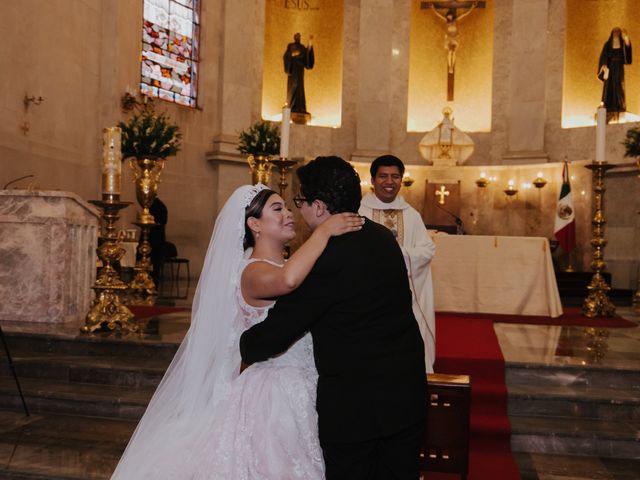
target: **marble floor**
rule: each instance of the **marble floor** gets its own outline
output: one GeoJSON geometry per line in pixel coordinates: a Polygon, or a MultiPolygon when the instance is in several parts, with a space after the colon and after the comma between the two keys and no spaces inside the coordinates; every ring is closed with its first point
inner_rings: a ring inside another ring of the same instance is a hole
{"type": "MultiPolygon", "coordinates": [[[[0,480],[46,480],[108,479],[137,423],[136,419],[65,414],[33,413],[28,419],[18,410],[3,410],[0,403],[0,480]]],[[[505,358],[508,384],[511,380],[521,395],[526,395],[526,388],[517,386],[525,370],[528,379],[543,385],[548,393],[550,377],[544,369],[553,368],[553,380],[559,392],[569,384],[584,388],[584,396],[598,396],[600,391],[611,379],[611,371],[631,375],[628,385],[623,383],[620,388],[631,401],[640,396],[640,385],[636,383],[636,375],[640,375],[640,328],[595,329],[591,330],[580,327],[565,327],[512,324],[496,324],[495,329],[505,358]],[[589,371],[589,381],[583,385],[583,373],[589,371]]],[[[598,455],[572,456],[559,453],[521,452],[515,451],[514,456],[524,480],[555,480],[640,479],[640,455],[634,459],[614,458],[598,455]]],[[[114,336],[96,334],[89,340],[101,344],[113,342],[115,348],[127,344],[141,348],[155,344],[178,345],[189,325],[190,311],[164,314],[146,323],[144,334],[114,336]]],[[[56,326],[30,325],[2,322],[4,332],[54,336],[63,341],[88,338],[79,334],[77,325],[56,326]]],[[[110,363],[104,358],[95,361],[94,369],[124,368],[125,360],[114,356],[110,363]]],[[[640,324],[640,312],[629,308],[620,308],[619,314],[640,324]]],[[[512,422],[515,430],[526,427],[527,419],[512,422]]],[[[586,425],[578,421],[566,428],[579,429],[586,425]]],[[[77,361],[88,362],[91,354],[84,353],[77,361]]],[[[174,304],[187,307],[190,301],[184,299],[174,304]]],[[[640,414],[629,427],[637,429],[640,414]]],[[[148,369],[160,367],[151,361],[148,369]]],[[[640,432],[635,441],[640,442],[640,432]]]]}
{"type": "MultiPolygon", "coordinates": [[[[615,444],[619,449],[628,448],[633,459],[593,455],[578,456],[548,453],[514,452],[514,457],[520,469],[523,480],[640,480],[640,328],[620,328],[604,329],[516,324],[494,324],[505,362],[507,383],[510,396],[510,410],[519,408],[532,409],[533,398],[543,406],[531,416],[511,416],[512,439],[522,430],[529,432],[524,442],[526,448],[536,449],[548,442],[542,437],[534,437],[529,433],[533,430],[542,431],[554,441],[561,436],[579,432],[583,436],[579,440],[586,449],[589,442],[601,446],[612,438],[619,441],[622,436],[627,438],[626,444],[615,444]],[[604,416],[604,421],[575,417],[541,417],[540,413],[554,412],[554,397],[566,399],[567,410],[572,414],[585,410],[589,402],[600,402],[598,414],[604,416]],[[631,421],[625,422],[614,421],[624,410],[631,421]],[[519,395],[527,395],[522,408],[514,398],[519,395]],[[615,401],[608,396],[613,388],[615,401]],[[575,395],[580,397],[582,404],[575,402],[575,395]],[[611,410],[603,412],[603,405],[611,410]],[[606,440],[599,439],[598,435],[605,436],[606,440]],[[521,383],[526,377],[527,385],[521,383]]],[[[620,307],[617,314],[640,325],[640,311],[629,307],[620,307]]],[[[518,449],[517,440],[513,448],[518,449]]]]}

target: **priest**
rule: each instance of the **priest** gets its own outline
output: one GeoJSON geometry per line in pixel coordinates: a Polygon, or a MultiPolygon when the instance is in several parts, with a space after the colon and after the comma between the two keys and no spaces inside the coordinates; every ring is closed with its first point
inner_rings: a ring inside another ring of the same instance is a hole
{"type": "Polygon", "coordinates": [[[413,297],[413,309],[425,346],[425,361],[427,372],[432,374],[435,357],[435,322],[433,288],[430,264],[435,252],[435,245],[429,236],[420,214],[399,195],[405,168],[401,160],[393,155],[384,155],[375,159],[370,166],[371,180],[374,191],[363,197],[359,213],[376,222],[384,225],[392,231],[401,248],[407,268],[413,297]]]}

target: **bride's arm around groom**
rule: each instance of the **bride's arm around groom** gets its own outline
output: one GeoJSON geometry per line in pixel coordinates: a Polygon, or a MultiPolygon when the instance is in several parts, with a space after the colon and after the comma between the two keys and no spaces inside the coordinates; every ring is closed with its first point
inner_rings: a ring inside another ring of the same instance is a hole
{"type": "MultiPolygon", "coordinates": [[[[320,440],[324,453],[327,479],[342,478],[385,478],[416,479],[418,475],[418,455],[424,429],[424,414],[426,410],[426,385],[423,342],[412,311],[411,295],[402,253],[393,236],[385,227],[366,221],[361,230],[332,238],[304,282],[292,293],[279,298],[265,320],[245,332],[241,337],[240,346],[243,361],[250,364],[268,359],[282,352],[307,331],[312,333],[316,366],[319,374],[317,404],[320,440]]],[[[301,214],[312,230],[336,213],[359,211],[360,185],[358,175],[348,163],[337,157],[320,157],[299,169],[301,214]]]]}

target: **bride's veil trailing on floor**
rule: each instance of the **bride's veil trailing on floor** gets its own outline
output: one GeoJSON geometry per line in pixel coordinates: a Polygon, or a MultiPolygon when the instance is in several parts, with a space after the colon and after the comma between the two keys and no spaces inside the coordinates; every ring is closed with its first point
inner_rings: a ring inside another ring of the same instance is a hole
{"type": "Polygon", "coordinates": [[[127,480],[149,478],[191,478],[184,468],[192,461],[197,462],[197,447],[202,441],[202,436],[211,433],[211,423],[230,389],[230,382],[239,375],[240,359],[238,340],[242,330],[235,295],[239,282],[239,268],[243,255],[244,222],[245,208],[264,185],[239,187],[231,196],[221,211],[216,221],[193,302],[191,326],[135,431],[111,479],[127,480]]]}

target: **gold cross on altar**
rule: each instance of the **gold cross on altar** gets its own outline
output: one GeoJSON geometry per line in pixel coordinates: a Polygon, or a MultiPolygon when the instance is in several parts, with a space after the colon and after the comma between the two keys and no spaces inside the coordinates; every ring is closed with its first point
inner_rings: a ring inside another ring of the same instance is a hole
{"type": "Polygon", "coordinates": [[[440,197],[438,201],[438,203],[444,205],[445,203],[445,197],[450,195],[450,192],[446,189],[444,185],[441,185],[440,189],[436,191],[435,190],[435,195],[440,197]]]}

